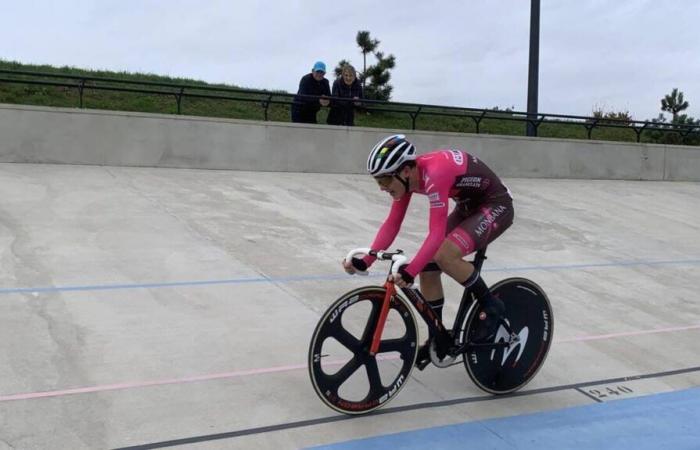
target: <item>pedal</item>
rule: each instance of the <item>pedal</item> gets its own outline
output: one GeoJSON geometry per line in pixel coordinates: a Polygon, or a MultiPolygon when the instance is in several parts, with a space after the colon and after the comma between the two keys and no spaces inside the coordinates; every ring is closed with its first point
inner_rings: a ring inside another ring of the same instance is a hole
{"type": "Polygon", "coordinates": [[[439,357],[437,353],[437,345],[435,340],[432,340],[430,344],[429,353],[430,357],[430,361],[436,366],[440,368],[445,368],[452,365],[457,358],[454,356],[447,355],[441,359],[439,357]]]}
{"type": "Polygon", "coordinates": [[[419,369],[418,370],[422,371],[423,370],[431,363],[431,360],[429,359],[423,359],[425,360],[418,361],[416,362],[415,367],[419,369]]]}
{"type": "Polygon", "coordinates": [[[416,358],[415,365],[418,369],[422,371],[431,362],[429,352],[429,348],[427,343],[420,346],[417,352],[416,358]]]}

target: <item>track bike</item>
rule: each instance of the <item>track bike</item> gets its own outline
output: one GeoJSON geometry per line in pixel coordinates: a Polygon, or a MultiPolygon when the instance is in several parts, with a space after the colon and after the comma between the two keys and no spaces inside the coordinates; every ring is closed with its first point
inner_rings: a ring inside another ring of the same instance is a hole
{"type": "MultiPolygon", "coordinates": [[[[492,394],[507,394],[523,387],[535,376],[545,360],[553,338],[553,316],[551,306],[545,293],[536,283],[523,278],[507,278],[490,287],[490,292],[504,302],[505,312],[500,320],[495,337],[487,341],[476,341],[481,311],[479,300],[469,287],[464,290],[452,330],[447,329],[416,288],[400,288],[387,279],[383,286],[367,286],[352,290],[335,301],[322,316],[312,336],[308,358],[309,375],[316,393],[327,406],[339,412],[356,415],[368,413],[383,406],[395,397],[405,385],[416,362],[419,341],[418,327],[412,305],[431,331],[432,338],[429,343],[430,362],[441,369],[463,362],[470,379],[481,389],[492,394]]],[[[391,261],[389,274],[395,274],[408,260],[401,250],[390,252],[359,248],[347,253],[346,262],[358,255],[369,254],[383,261],[391,261]]],[[[486,248],[476,252],[472,265],[479,273],[486,257],[486,248]]]]}

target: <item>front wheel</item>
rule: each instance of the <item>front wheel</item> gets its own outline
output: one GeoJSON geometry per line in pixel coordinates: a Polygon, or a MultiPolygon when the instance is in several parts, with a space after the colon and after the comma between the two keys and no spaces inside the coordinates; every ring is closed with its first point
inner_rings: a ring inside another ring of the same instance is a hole
{"type": "MultiPolygon", "coordinates": [[[[545,360],[553,338],[553,316],[551,306],[545,293],[538,285],[529,280],[521,278],[511,278],[500,281],[491,287],[492,294],[502,300],[505,306],[505,319],[514,335],[510,335],[502,324],[497,331],[494,341],[488,344],[468,345],[468,349],[464,356],[464,363],[470,377],[477,386],[487,392],[495,394],[504,394],[512,392],[526,385],[537,373],[545,360]],[[509,345],[488,345],[509,342],[509,345]]],[[[476,323],[480,307],[475,305],[467,319],[461,342],[469,342],[476,331],[476,323]]]]}
{"type": "Polygon", "coordinates": [[[348,414],[364,414],[382,406],[395,397],[407,380],[414,365],[417,352],[417,326],[413,312],[401,297],[393,295],[377,355],[370,355],[369,350],[386,292],[386,288],[374,286],[360,288],[347,293],[334,302],[321,318],[312,336],[309,351],[309,374],[315,391],[324,403],[336,411],[348,414]]]}

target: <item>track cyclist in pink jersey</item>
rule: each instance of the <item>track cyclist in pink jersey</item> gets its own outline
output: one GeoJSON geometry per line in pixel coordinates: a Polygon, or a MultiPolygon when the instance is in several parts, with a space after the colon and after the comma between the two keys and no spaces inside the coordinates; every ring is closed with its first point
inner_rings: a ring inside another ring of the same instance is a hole
{"type": "MultiPolygon", "coordinates": [[[[482,325],[478,330],[476,342],[493,339],[505,308],[503,302],[492,295],[480,275],[464,257],[486,246],[500,235],[512,224],[514,213],[511,194],[495,173],[478,158],[463,151],[454,149],[438,149],[417,157],[415,147],[402,135],[393,135],[383,139],[372,148],[367,161],[367,170],[376,180],[381,190],[388,193],[393,199],[390,213],[380,228],[371,246],[375,250],[386,250],[398,234],[413,193],[425,195],[429,198],[429,233],[416,255],[407,265],[401,267],[393,280],[400,288],[409,287],[419,275],[421,293],[441,319],[444,300],[441,278],[442,271],[467,288],[470,285],[478,297],[482,311],[479,316],[482,325]],[[448,201],[451,197],[457,204],[448,215],[448,201]]],[[[345,271],[350,274],[366,270],[376,259],[368,255],[361,259],[354,257],[351,263],[343,263],[345,271]]],[[[416,365],[429,359],[428,344],[419,349],[416,365]]]]}

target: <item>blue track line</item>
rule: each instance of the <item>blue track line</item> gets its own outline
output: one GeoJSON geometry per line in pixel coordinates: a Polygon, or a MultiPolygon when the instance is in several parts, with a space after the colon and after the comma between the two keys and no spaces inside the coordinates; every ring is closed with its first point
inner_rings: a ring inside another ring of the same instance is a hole
{"type": "MultiPolygon", "coordinates": [[[[204,286],[249,284],[258,283],[288,283],[310,281],[321,281],[347,279],[347,274],[336,274],[332,275],[316,275],[277,277],[259,277],[213,280],[128,284],[111,284],[89,285],[34,287],[0,288],[0,294],[23,294],[82,291],[145,289],[204,286]]],[[[625,261],[606,263],[530,266],[491,268],[482,270],[482,272],[519,272],[573,270],[615,267],[654,266],[671,265],[700,265],[700,259],[689,259],[687,260],[646,261],[625,261]]],[[[385,277],[384,273],[369,274],[369,278],[376,278],[385,277]]]]}

